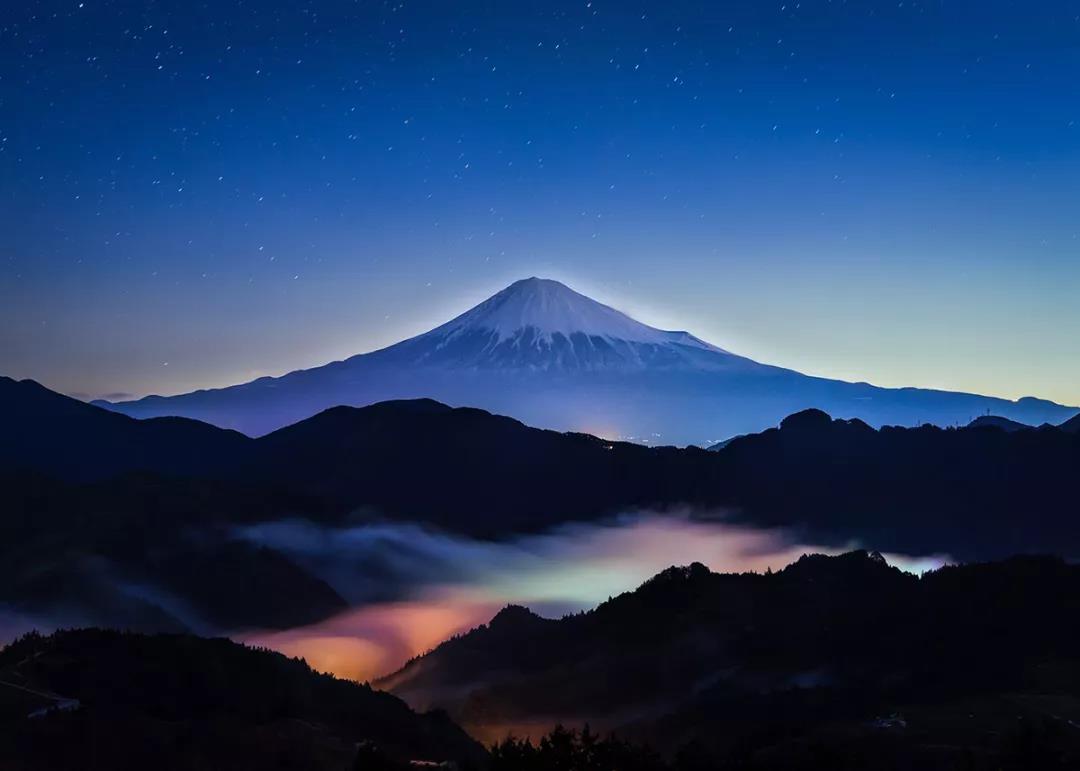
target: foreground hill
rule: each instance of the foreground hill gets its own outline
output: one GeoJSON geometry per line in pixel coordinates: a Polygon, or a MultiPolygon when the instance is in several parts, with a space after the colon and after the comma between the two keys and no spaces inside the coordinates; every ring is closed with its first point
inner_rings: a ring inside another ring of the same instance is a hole
{"type": "Polygon", "coordinates": [[[157,769],[264,768],[344,771],[351,767],[358,741],[373,742],[391,757],[401,760],[454,761],[468,768],[484,761],[484,751],[442,714],[416,714],[394,696],[313,672],[301,661],[267,651],[250,649],[225,640],[175,635],[147,636],[92,629],[60,632],[48,637],[30,635],[0,651],[0,755],[5,771],[88,769],[157,769]]]}
{"type": "Polygon", "coordinates": [[[911,388],[891,389],[814,377],[757,362],[711,345],[687,333],[652,328],[554,281],[530,277],[515,283],[452,320],[428,332],[389,347],[318,367],[229,387],[169,397],[154,396],[105,406],[135,417],[186,416],[258,437],[337,405],[359,406],[387,400],[429,397],[455,406],[476,406],[546,428],[597,433],[651,443],[705,446],[733,435],[763,430],[793,412],[814,407],[876,425],[963,425],[987,411],[1027,424],[1059,423],[1076,414],[1077,409],[1030,397],[1014,401],[969,394],[911,388]]]}
{"type": "Polygon", "coordinates": [[[585,614],[545,621],[522,608],[506,608],[486,626],[447,642],[379,683],[415,705],[443,707],[475,734],[495,738],[508,732],[540,732],[559,722],[609,729],[669,752],[688,747],[715,760],[757,768],[817,767],[999,768],[1025,735],[1056,761],[1039,767],[1066,767],[1080,761],[1080,736],[1070,722],[1080,718],[1080,653],[1074,643],[1080,628],[1080,568],[1046,557],[944,568],[919,578],[891,567],[877,554],[854,552],[835,557],[807,556],[776,574],[716,575],[700,565],[668,569],[640,587],[585,614]],[[837,764],[812,765],[806,761],[832,754],[837,764]]]}

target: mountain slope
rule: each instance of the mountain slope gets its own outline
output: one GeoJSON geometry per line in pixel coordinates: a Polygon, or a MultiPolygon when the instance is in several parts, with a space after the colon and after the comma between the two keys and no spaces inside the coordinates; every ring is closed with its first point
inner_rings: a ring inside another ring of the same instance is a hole
{"type": "Polygon", "coordinates": [[[685,332],[669,332],[648,327],[557,282],[532,277],[513,284],[481,304],[434,330],[381,350],[276,378],[262,378],[242,385],[169,397],[154,396],[108,406],[133,417],[183,415],[258,436],[338,405],[363,405],[385,400],[427,397],[449,404],[480,407],[547,428],[582,431],[654,444],[711,444],[737,434],[758,431],[799,410],[814,406],[843,417],[858,417],[873,425],[932,423],[943,425],[964,424],[986,411],[1028,424],[1060,423],[1078,410],[1031,398],[1016,401],[920,389],[890,389],[818,378],[752,361],[703,342],[685,332]]]}
{"type": "Polygon", "coordinates": [[[225,463],[248,446],[252,441],[244,435],[185,418],[159,418],[139,421],[56,393],[30,380],[17,381],[0,375],[0,410],[3,415],[5,438],[0,444],[0,464],[9,468],[47,469],[66,478],[87,480],[105,477],[122,472],[146,470],[179,474],[201,473],[225,463]]]}
{"type": "MultiPolygon", "coordinates": [[[[921,578],[892,569],[879,555],[853,551],[835,558],[811,554],[775,574],[715,574],[699,564],[666,570],[637,589],[606,602],[593,611],[555,621],[540,619],[519,608],[501,612],[490,624],[447,642],[379,682],[415,706],[440,706],[477,735],[496,737],[510,731],[543,730],[557,722],[612,729],[670,752],[690,742],[728,759],[731,753],[752,753],[844,726],[840,736],[881,733],[875,722],[897,714],[908,723],[907,739],[927,742],[946,755],[963,742],[1000,752],[1000,726],[992,725],[991,713],[1004,707],[1013,723],[1040,697],[1048,708],[1072,712],[1080,707],[1080,659],[1071,640],[1080,632],[1080,568],[1046,557],[940,569],[921,578]],[[942,718],[955,714],[963,720],[949,726],[942,718]]],[[[953,768],[939,762],[898,767],[953,768]]],[[[842,767],[878,767],[864,762],[842,767]]]]}
{"type": "MultiPolygon", "coordinates": [[[[453,532],[492,538],[537,531],[568,521],[593,520],[631,510],[689,506],[699,511],[720,512],[749,524],[798,528],[820,543],[847,543],[854,537],[883,550],[912,554],[944,552],[960,558],[991,558],[1018,551],[1047,551],[1080,556],[1074,492],[1069,483],[1080,460],[1080,436],[1053,428],[1010,432],[980,428],[875,428],[861,421],[834,419],[815,409],[786,417],[777,428],[737,438],[719,450],[654,448],[532,428],[512,419],[469,408],[453,408],[428,400],[384,402],[364,408],[338,407],[256,440],[240,438],[233,453],[220,459],[217,431],[205,426],[209,447],[187,446],[189,458],[216,461],[187,481],[121,480],[79,493],[108,513],[103,522],[170,512],[149,523],[166,533],[177,527],[249,522],[299,515],[336,525],[358,512],[432,524],[453,532]]],[[[37,451],[23,453],[19,434],[5,448],[16,471],[36,456],[40,473],[65,476],[68,445],[99,446],[96,431],[74,422],[70,431],[28,434],[37,451]],[[61,461],[50,463],[50,446],[55,446],[61,461]]],[[[18,507],[42,506],[96,540],[109,530],[88,528],[81,517],[65,512],[64,496],[19,495],[17,482],[8,492],[18,507]]],[[[40,511],[9,523],[45,527],[50,518],[40,511]]],[[[77,403],[81,410],[101,412],[100,419],[138,426],[137,422],[77,403]]],[[[22,399],[0,402],[0,418],[22,411],[22,399]]],[[[152,461],[131,456],[125,472],[143,469],[152,461]]]]}
{"type": "MultiPolygon", "coordinates": [[[[238,436],[205,426],[192,428],[209,445],[185,444],[187,458],[214,463],[190,475],[153,472],[153,458],[118,452],[110,459],[112,474],[86,483],[78,465],[70,478],[70,447],[101,448],[116,429],[171,424],[136,421],[54,395],[43,401],[57,410],[41,418],[51,431],[12,433],[0,472],[0,605],[70,624],[92,621],[128,628],[213,633],[252,627],[279,628],[319,621],[347,605],[336,590],[279,551],[234,538],[238,528],[297,517],[337,528],[370,517],[421,523],[470,537],[497,538],[540,532],[569,521],[593,521],[639,510],[687,512],[751,525],[788,528],[796,538],[839,547],[856,541],[884,551],[918,555],[944,553],[959,559],[992,559],[1023,551],[1080,557],[1074,477],[1080,462],[1080,435],[1053,428],[1012,432],[983,428],[874,428],[860,421],[836,420],[815,409],[793,415],[768,431],[735,439],[720,450],[653,448],[531,428],[509,418],[425,400],[383,403],[363,408],[338,407],[259,439],[238,438],[233,452],[221,458],[218,441],[238,436]]],[[[0,422],[15,421],[43,397],[39,386],[27,383],[0,400],[0,422]]]]}
{"type": "Polygon", "coordinates": [[[610,370],[630,371],[651,368],[692,368],[727,365],[759,366],[706,343],[685,332],[662,331],[643,324],[618,311],[578,293],[555,281],[532,277],[515,283],[455,319],[382,355],[418,365],[433,364],[455,368],[526,369],[553,371],[610,370]]]}
{"type": "Polygon", "coordinates": [[[228,632],[248,628],[280,628],[315,622],[344,609],[347,603],[329,586],[278,552],[231,538],[230,531],[238,523],[276,520],[298,510],[318,512],[310,503],[277,487],[131,474],[91,483],[68,483],[38,474],[0,469],[0,628],[6,610],[31,617],[43,628],[89,624],[150,631],[228,632]]]}
{"type": "Polygon", "coordinates": [[[29,614],[46,626],[90,622],[134,629],[222,631],[250,627],[282,627],[314,622],[343,609],[346,603],[334,590],[277,552],[228,538],[230,523],[272,520],[296,509],[319,513],[319,501],[291,494],[286,486],[242,480],[233,469],[254,450],[255,441],[241,434],[185,418],[134,419],[57,394],[36,383],[0,378],[0,423],[4,428],[0,459],[0,609],[29,614]]]}
{"type": "Polygon", "coordinates": [[[241,474],[248,479],[288,480],[294,490],[338,502],[344,511],[361,507],[398,518],[429,522],[446,529],[487,537],[542,529],[558,522],[593,519],[613,514],[624,507],[652,505],[699,494],[694,475],[707,475],[708,458],[701,453],[609,442],[584,434],[565,434],[528,427],[515,420],[470,408],[451,408],[430,399],[381,403],[362,408],[338,407],[255,440],[255,450],[241,474]]]}
{"type": "Polygon", "coordinates": [[[983,415],[970,422],[968,428],[977,428],[990,427],[1010,432],[1022,430],[1031,429],[1032,426],[1005,418],[999,416],[989,415],[983,415]]]}
{"type": "Polygon", "coordinates": [[[787,417],[778,428],[736,439],[716,454],[722,468],[723,488],[730,493],[729,503],[755,524],[792,525],[812,521],[815,534],[859,532],[864,541],[880,549],[912,554],[942,551],[964,560],[998,558],[1019,552],[1071,554],[1080,547],[1080,536],[1075,525],[1077,509],[1070,468],[1080,457],[1078,436],[1054,429],[1009,432],[976,428],[942,429],[931,426],[909,429],[890,427],[875,429],[861,421],[834,419],[815,409],[787,417]]]}
{"type": "Polygon", "coordinates": [[[484,761],[483,749],[443,716],[417,714],[395,697],[358,684],[315,673],[304,662],[264,650],[255,650],[224,640],[175,635],[147,636],[100,630],[77,630],[24,638],[0,652],[0,751],[5,769],[127,769],[264,768],[344,769],[351,767],[358,741],[374,742],[396,760],[454,761],[472,768],[484,761]],[[40,709],[46,713],[31,719],[27,715],[40,709]]]}

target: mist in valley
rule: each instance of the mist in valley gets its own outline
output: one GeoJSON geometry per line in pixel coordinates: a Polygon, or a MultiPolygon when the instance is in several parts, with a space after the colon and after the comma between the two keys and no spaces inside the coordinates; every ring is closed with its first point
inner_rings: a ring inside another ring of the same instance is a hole
{"type": "MultiPolygon", "coordinates": [[[[634,512],[600,523],[573,523],[544,533],[499,541],[484,541],[445,533],[409,523],[380,523],[347,528],[328,528],[301,520],[266,523],[239,530],[238,537],[278,550],[324,580],[349,601],[351,609],[319,623],[282,631],[243,631],[236,638],[304,658],[317,669],[358,680],[369,680],[389,673],[448,638],[485,623],[506,605],[522,605],[550,619],[590,609],[612,597],[633,589],[666,567],[699,562],[718,572],[777,571],[807,553],[835,554],[861,545],[853,543],[840,548],[807,543],[787,531],[750,528],[725,522],[722,517],[687,510],[678,512],[634,512]]],[[[917,573],[945,564],[947,556],[914,557],[886,554],[889,563],[917,573]]]]}

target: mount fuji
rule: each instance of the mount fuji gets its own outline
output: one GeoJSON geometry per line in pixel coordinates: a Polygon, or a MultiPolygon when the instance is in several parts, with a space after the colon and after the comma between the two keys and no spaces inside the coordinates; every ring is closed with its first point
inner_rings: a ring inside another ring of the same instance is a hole
{"type": "Polygon", "coordinates": [[[969,394],[910,388],[892,389],[815,377],[748,359],[712,345],[688,333],[655,329],[549,279],[529,278],[514,283],[463,314],[430,331],[388,347],[318,367],[220,389],[204,390],[171,397],[151,396],[133,401],[98,404],[135,417],[186,416],[258,437],[336,405],[363,405],[390,399],[429,397],[456,406],[473,406],[508,415],[535,426],[578,431],[651,444],[707,444],[776,425],[785,416],[813,406],[839,417],[859,418],[873,425],[962,424],[988,412],[1027,424],[1061,423],[1079,410],[1028,396],[1016,401],[969,394]]]}

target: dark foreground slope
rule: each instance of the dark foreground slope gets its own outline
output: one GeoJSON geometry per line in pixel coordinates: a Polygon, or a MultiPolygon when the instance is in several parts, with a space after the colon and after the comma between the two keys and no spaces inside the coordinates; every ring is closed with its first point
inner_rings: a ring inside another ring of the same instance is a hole
{"type": "MultiPolygon", "coordinates": [[[[535,731],[559,722],[605,728],[672,753],[688,747],[713,759],[786,769],[789,759],[812,757],[816,746],[840,759],[862,751],[907,759],[895,767],[960,768],[969,756],[978,768],[995,768],[1028,731],[1045,734],[1039,745],[1080,763],[1080,734],[1070,722],[1080,719],[1080,569],[1051,558],[1019,558],[1002,562],[945,568],[919,578],[890,567],[879,556],[854,551],[839,557],[807,556],[777,574],[720,575],[698,565],[666,570],[635,591],[615,598],[591,612],[554,621],[538,618],[522,608],[507,608],[484,627],[447,642],[380,683],[415,705],[438,705],[477,734],[493,738],[510,731],[535,731]]],[[[860,767],[890,767],[873,761],[860,767]]]]}
{"type": "Polygon", "coordinates": [[[350,769],[360,741],[372,742],[396,760],[455,761],[468,768],[484,761],[484,751],[443,715],[414,713],[394,696],[313,672],[301,661],[267,651],[249,649],[226,640],[176,636],[145,636],[98,630],[82,630],[23,638],[0,653],[0,765],[5,771],[146,769],[198,771],[205,769],[350,769]]]}

